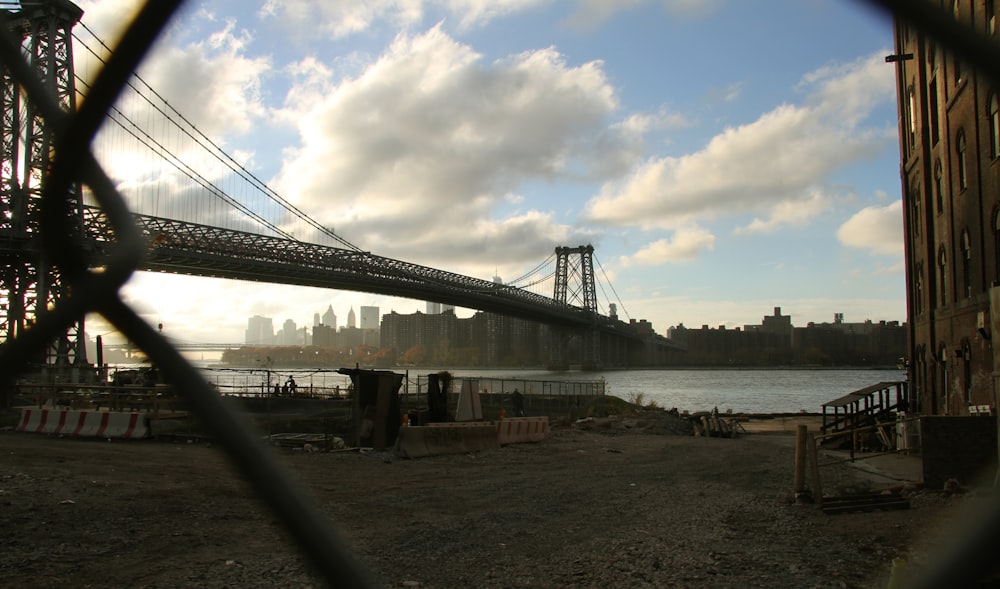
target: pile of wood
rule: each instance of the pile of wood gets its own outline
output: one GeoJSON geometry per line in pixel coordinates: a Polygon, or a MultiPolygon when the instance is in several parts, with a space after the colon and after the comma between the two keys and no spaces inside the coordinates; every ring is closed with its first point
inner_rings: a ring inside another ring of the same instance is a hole
{"type": "Polygon", "coordinates": [[[717,437],[732,438],[737,436],[737,430],[741,429],[739,422],[733,418],[722,418],[716,408],[709,412],[701,412],[693,413],[688,417],[693,429],[693,435],[696,437],[717,437]]]}

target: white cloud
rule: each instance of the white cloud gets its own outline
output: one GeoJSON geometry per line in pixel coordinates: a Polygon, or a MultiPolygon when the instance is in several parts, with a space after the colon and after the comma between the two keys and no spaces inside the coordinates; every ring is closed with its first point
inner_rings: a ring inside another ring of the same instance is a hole
{"type": "Polygon", "coordinates": [[[430,12],[436,19],[438,14],[457,22],[460,30],[466,30],[484,25],[492,20],[545,3],[550,0],[372,0],[364,2],[349,0],[331,0],[320,2],[309,0],[267,0],[260,11],[260,17],[281,19],[307,36],[323,33],[338,38],[366,31],[385,23],[398,30],[406,30],[422,23],[430,12]]]}
{"type": "Polygon", "coordinates": [[[772,207],[769,218],[765,219],[755,218],[751,223],[744,227],[740,227],[735,230],[736,235],[757,233],[766,234],[773,233],[784,227],[793,227],[800,228],[806,226],[819,215],[830,210],[832,206],[830,197],[818,190],[812,192],[811,196],[803,200],[791,200],[779,202],[772,207]]]}
{"type": "Polygon", "coordinates": [[[867,250],[877,255],[896,256],[902,256],[904,248],[903,239],[903,222],[901,201],[895,201],[883,207],[873,206],[867,207],[856,213],[837,230],[837,239],[846,246],[867,250]]]}
{"type": "Polygon", "coordinates": [[[671,239],[661,239],[646,245],[631,256],[624,257],[620,260],[623,266],[649,266],[675,262],[686,262],[697,258],[702,252],[712,250],[715,243],[715,238],[711,233],[700,227],[687,227],[675,231],[671,239]]]}
{"type": "Polygon", "coordinates": [[[783,203],[804,203],[807,209],[817,190],[835,170],[869,157],[891,145],[893,131],[888,129],[867,129],[860,126],[872,109],[892,99],[892,71],[884,67],[881,57],[873,56],[838,68],[826,68],[807,77],[802,84],[815,89],[805,106],[783,104],[751,123],[728,129],[717,135],[700,151],[680,157],[652,157],[642,164],[624,181],[606,184],[599,195],[588,203],[586,217],[595,223],[668,229],[721,216],[771,210],[781,212],[783,203]]]}
{"type": "Polygon", "coordinates": [[[145,62],[140,71],[142,78],[160,93],[175,108],[191,120],[203,132],[212,138],[249,132],[267,113],[261,97],[262,80],[270,72],[271,66],[267,57],[248,57],[243,50],[253,39],[248,31],[237,29],[233,21],[228,21],[206,39],[183,46],[164,45],[145,62]]]}
{"type": "MultiPolygon", "coordinates": [[[[554,48],[529,51],[490,63],[436,27],[419,36],[400,35],[386,52],[358,76],[334,80],[331,70],[314,61],[301,62],[295,70],[303,76],[289,95],[281,120],[297,122],[301,145],[286,151],[283,168],[272,185],[320,221],[340,229],[346,238],[382,255],[413,259],[417,254],[425,264],[444,256],[473,259],[483,249],[508,258],[520,251],[532,261],[563,237],[586,234],[555,222],[543,211],[515,211],[511,221],[500,222],[494,209],[511,204],[510,196],[524,181],[551,181],[589,171],[595,161],[634,161],[638,137],[607,123],[617,107],[616,93],[606,80],[599,61],[570,67],[554,48]],[[522,232],[524,222],[532,225],[533,233],[522,232]]],[[[492,268],[493,259],[478,257],[492,268]]]]}

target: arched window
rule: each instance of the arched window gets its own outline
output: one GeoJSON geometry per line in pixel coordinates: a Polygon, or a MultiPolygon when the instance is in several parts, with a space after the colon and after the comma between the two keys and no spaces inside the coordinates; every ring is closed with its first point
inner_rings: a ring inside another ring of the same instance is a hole
{"type": "Polygon", "coordinates": [[[914,236],[920,236],[922,220],[920,214],[921,197],[919,189],[919,180],[915,178],[911,185],[909,193],[909,198],[911,203],[912,213],[912,217],[911,221],[912,225],[912,232],[914,236]]]}
{"type": "Polygon", "coordinates": [[[944,206],[943,189],[943,167],[940,159],[939,158],[935,160],[934,169],[934,188],[937,213],[939,214],[943,213],[944,206]]]}
{"type": "Polygon", "coordinates": [[[990,134],[991,156],[994,160],[1000,157],[1000,100],[995,93],[991,93],[988,102],[988,115],[990,134]]]}
{"type": "Polygon", "coordinates": [[[959,129],[956,138],[956,155],[957,173],[960,190],[964,190],[968,187],[967,168],[967,149],[966,138],[963,130],[959,129]]]}
{"type": "Polygon", "coordinates": [[[972,294],[971,247],[971,243],[968,231],[964,229],[961,236],[961,244],[963,284],[964,292],[966,298],[971,298],[972,294]]]}
{"type": "Polygon", "coordinates": [[[938,302],[938,306],[943,306],[947,304],[947,295],[946,252],[944,246],[940,247],[938,257],[939,275],[938,302]]]}

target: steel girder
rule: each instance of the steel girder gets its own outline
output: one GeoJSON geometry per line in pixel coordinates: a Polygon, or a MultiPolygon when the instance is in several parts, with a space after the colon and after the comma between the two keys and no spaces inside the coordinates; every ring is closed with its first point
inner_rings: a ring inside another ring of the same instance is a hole
{"type": "MultiPolygon", "coordinates": [[[[39,242],[38,221],[40,201],[53,156],[52,144],[53,134],[33,103],[23,100],[19,85],[7,68],[3,68],[0,95],[0,237],[0,248],[5,264],[0,280],[0,339],[12,340],[26,329],[65,292],[60,270],[47,261],[39,242]]],[[[75,111],[76,102],[72,47],[72,30],[83,12],[68,0],[45,0],[22,5],[20,11],[4,11],[4,23],[21,43],[22,52],[31,68],[50,90],[55,101],[66,111],[75,111]]],[[[86,362],[82,316],[62,338],[52,344],[44,361],[53,364],[80,364],[86,362]]],[[[67,209],[73,217],[72,226],[81,226],[82,213],[78,187],[74,185],[65,197],[67,209]]]]}
{"type": "MultiPolygon", "coordinates": [[[[147,255],[141,266],[142,270],[339,289],[434,301],[503,314],[566,327],[589,327],[598,322],[614,332],[611,321],[590,311],[521,289],[367,253],[155,217],[135,215],[135,219],[149,243],[147,255]]],[[[104,216],[98,208],[84,207],[85,225],[99,253],[102,244],[114,242],[114,236],[104,216]]]]}

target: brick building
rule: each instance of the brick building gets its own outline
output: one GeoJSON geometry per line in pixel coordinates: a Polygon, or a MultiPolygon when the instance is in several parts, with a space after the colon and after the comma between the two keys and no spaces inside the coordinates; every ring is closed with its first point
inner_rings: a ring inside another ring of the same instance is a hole
{"type": "MultiPolygon", "coordinates": [[[[898,100],[903,214],[904,212],[911,400],[912,409],[935,415],[968,415],[970,405],[994,405],[993,373],[997,368],[991,343],[990,317],[997,317],[995,304],[991,310],[991,294],[1000,277],[1000,86],[973,71],[959,56],[917,29],[897,21],[895,29],[895,54],[887,58],[896,71],[898,100]]],[[[998,42],[996,3],[991,0],[955,0],[939,4],[979,34],[998,42]]]]}

